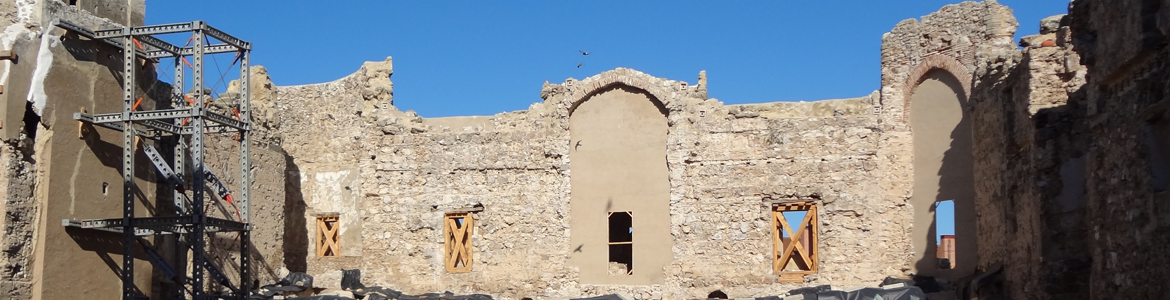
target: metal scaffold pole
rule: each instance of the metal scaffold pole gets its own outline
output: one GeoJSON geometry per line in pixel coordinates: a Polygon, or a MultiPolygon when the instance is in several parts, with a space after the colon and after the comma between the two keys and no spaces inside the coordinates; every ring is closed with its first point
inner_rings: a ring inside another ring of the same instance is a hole
{"type": "Polygon", "coordinates": [[[123,299],[133,299],[137,293],[134,281],[134,261],[135,229],[133,225],[134,211],[134,198],[135,194],[134,169],[135,135],[130,116],[133,107],[135,90],[135,70],[134,66],[136,61],[134,41],[130,28],[124,28],[122,32],[126,35],[122,38],[123,52],[123,76],[122,80],[123,90],[123,108],[121,113],[123,122],[123,163],[122,167],[123,183],[123,215],[122,226],[123,250],[122,255],[123,259],[121,277],[123,299]]]}
{"type": "MultiPolygon", "coordinates": [[[[251,224],[250,197],[251,169],[250,156],[250,143],[251,133],[247,130],[239,130],[240,150],[239,157],[241,182],[246,183],[240,185],[239,207],[242,222],[251,224]]],[[[246,51],[240,54],[240,92],[238,106],[240,120],[251,123],[250,106],[250,53],[246,51]]],[[[240,237],[240,249],[241,255],[240,264],[241,290],[251,290],[251,248],[250,231],[243,231],[240,237]]]]}
{"type": "MultiPolygon", "coordinates": [[[[204,148],[203,139],[204,125],[202,115],[204,105],[203,76],[203,50],[204,36],[202,30],[196,29],[193,36],[194,55],[192,57],[192,80],[194,99],[190,109],[190,121],[193,131],[190,148],[193,178],[192,192],[193,196],[193,213],[196,224],[188,235],[188,240],[193,250],[192,275],[192,294],[197,295],[202,294],[204,285],[203,279],[204,255],[204,227],[200,226],[204,218],[204,191],[203,187],[204,177],[204,148]]],[[[201,28],[202,22],[196,20],[195,28],[201,28]]]]}

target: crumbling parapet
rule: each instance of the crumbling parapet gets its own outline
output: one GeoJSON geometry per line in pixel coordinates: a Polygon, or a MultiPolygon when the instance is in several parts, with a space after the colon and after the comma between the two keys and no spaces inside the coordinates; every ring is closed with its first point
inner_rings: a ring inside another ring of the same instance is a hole
{"type": "Polygon", "coordinates": [[[883,36],[882,49],[882,104],[883,121],[890,126],[907,122],[908,109],[906,105],[910,93],[923,75],[932,69],[943,69],[958,77],[968,92],[973,84],[974,71],[981,68],[991,59],[1001,52],[1013,51],[1015,47],[1012,39],[1018,24],[1008,8],[993,1],[974,2],[969,1],[958,4],[948,5],[936,12],[922,17],[921,22],[911,19],[900,22],[888,33],[883,36]]]}

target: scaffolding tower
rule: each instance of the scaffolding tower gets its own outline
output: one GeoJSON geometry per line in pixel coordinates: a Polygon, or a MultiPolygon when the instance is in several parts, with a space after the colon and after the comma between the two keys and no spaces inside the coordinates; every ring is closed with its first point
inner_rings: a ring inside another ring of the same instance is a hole
{"type": "Polygon", "coordinates": [[[247,299],[253,290],[250,271],[250,207],[249,202],[250,170],[249,141],[251,128],[249,102],[249,64],[251,44],[210,26],[202,21],[146,26],[91,30],[58,18],[52,24],[90,39],[107,43],[121,49],[123,103],[120,112],[98,114],[74,113],[75,120],[122,132],[123,215],[119,218],[83,220],[62,219],[63,226],[120,233],[122,238],[121,299],[139,299],[134,282],[134,254],[139,237],[170,234],[178,235],[191,249],[190,274],[176,273],[148,244],[141,244],[153,265],[169,275],[180,277],[180,291],[173,296],[196,299],[247,299]],[[210,217],[204,213],[205,197],[204,182],[210,178],[222,194],[227,191],[204,165],[205,134],[238,134],[240,174],[239,192],[235,200],[239,210],[239,221],[210,217]],[[176,189],[173,199],[176,213],[171,216],[136,217],[135,210],[134,154],[136,138],[149,139],[172,148],[173,157],[169,162],[150,146],[144,147],[147,155],[159,171],[176,189]],[[233,54],[240,65],[239,92],[236,118],[209,111],[204,89],[204,55],[233,54]],[[137,59],[157,62],[161,58],[173,58],[175,74],[170,108],[138,111],[135,92],[137,59]],[[206,257],[205,234],[212,232],[239,232],[239,282],[233,286],[228,278],[206,257]],[[159,39],[156,35],[183,33],[193,34],[188,44],[181,47],[159,39]],[[204,291],[204,278],[209,277],[233,292],[227,295],[211,295],[204,291]],[[183,92],[185,63],[191,68],[194,95],[190,98],[183,92]],[[189,182],[183,180],[188,165],[192,176],[189,182]],[[183,288],[182,278],[189,278],[190,289],[183,288]],[[192,193],[189,200],[185,191],[192,193]]]}

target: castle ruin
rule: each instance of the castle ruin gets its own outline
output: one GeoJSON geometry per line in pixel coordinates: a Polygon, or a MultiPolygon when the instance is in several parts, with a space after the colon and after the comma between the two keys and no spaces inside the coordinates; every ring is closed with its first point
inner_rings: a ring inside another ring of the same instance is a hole
{"type": "MultiPolygon", "coordinates": [[[[704,72],[692,84],[622,68],[541,86],[541,101],[524,110],[488,116],[425,118],[393,106],[392,60],[365,63],[353,74],[321,85],[275,86],[265,68],[254,65],[216,101],[250,96],[250,170],[241,170],[239,135],[210,136],[204,166],[223,174],[246,173],[252,182],[220,175],[228,190],[249,189],[251,232],[241,255],[238,233],[208,233],[206,259],[232,276],[240,275],[239,255],[252,259],[247,272],[260,284],[276,282],[292,271],[312,274],[323,288],[338,288],[342,270],[361,269],[362,281],[415,294],[440,291],[515,299],[559,299],[617,294],[639,299],[694,299],[719,291],[733,297],[760,297],[811,286],[875,286],[887,277],[929,276],[947,284],[948,299],[1164,299],[1170,263],[1170,191],[1170,0],[1075,0],[1066,15],[1044,19],[1039,35],[1014,38],[1018,25],[1009,7],[987,0],[948,5],[929,15],[900,22],[881,39],[881,90],[854,99],[727,105],[708,94],[704,72]],[[934,209],[940,201],[952,201],[955,213],[954,242],[938,250],[934,209]]],[[[53,20],[68,20],[91,30],[144,25],[145,2],[15,0],[1,7],[0,144],[0,213],[0,299],[116,298],[125,288],[119,276],[125,250],[119,234],[60,225],[61,221],[112,218],[121,213],[123,137],[115,131],[76,120],[75,113],[109,113],[121,106],[124,84],[142,95],[142,109],[162,109],[186,94],[158,75],[165,66],[135,58],[137,79],[123,83],[123,50],[54,25],[53,20]]],[[[176,216],[176,193],[142,150],[133,156],[136,216],[176,216]]],[[[132,255],[135,293],[158,300],[182,294],[184,282],[163,276],[139,246],[132,255]]],[[[182,274],[191,252],[178,235],[154,235],[147,242],[182,274]]],[[[235,220],[231,203],[209,197],[207,216],[235,220]]],[[[210,279],[203,290],[228,290],[210,279]]]]}

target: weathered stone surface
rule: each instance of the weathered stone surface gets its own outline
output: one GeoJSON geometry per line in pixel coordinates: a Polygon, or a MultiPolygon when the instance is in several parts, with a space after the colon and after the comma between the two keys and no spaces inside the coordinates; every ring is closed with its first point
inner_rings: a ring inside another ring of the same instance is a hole
{"type": "MultiPolygon", "coordinates": [[[[816,102],[727,106],[701,96],[694,85],[654,78],[634,70],[620,69],[585,79],[545,85],[542,94],[546,101],[532,105],[529,110],[489,116],[426,119],[388,109],[371,123],[350,115],[340,119],[345,109],[334,105],[364,101],[353,93],[330,92],[336,84],[363,86],[360,74],[322,85],[277,88],[283,115],[299,115],[301,103],[314,114],[335,116],[316,119],[327,130],[336,121],[366,142],[336,149],[331,153],[353,153],[362,174],[361,228],[364,232],[361,264],[365,281],[403,289],[407,294],[447,289],[458,293],[490,293],[512,297],[535,295],[570,297],[621,292],[652,298],[697,298],[717,288],[743,295],[776,294],[801,285],[774,285],[770,259],[769,200],[818,199],[824,204],[822,222],[830,230],[819,249],[826,259],[819,277],[808,283],[845,282],[860,284],[904,271],[908,245],[899,233],[910,227],[904,200],[884,204],[877,181],[861,182],[856,179],[877,177],[882,160],[876,156],[881,138],[873,111],[877,95],[857,99],[816,102]],[[670,181],[670,234],[674,241],[673,262],[662,271],[667,279],[661,286],[583,285],[574,269],[565,264],[572,252],[568,214],[572,207],[568,185],[571,167],[567,117],[571,109],[593,91],[615,84],[641,90],[661,101],[668,112],[667,162],[670,181]],[[483,204],[484,212],[476,213],[475,264],[471,274],[446,274],[442,262],[442,212],[483,204]],[[355,99],[350,101],[315,102],[321,93],[337,93],[328,99],[355,99]],[[865,243],[848,237],[868,232],[865,243]]],[[[328,160],[324,154],[310,155],[301,167],[328,160]]]]}
{"type": "MultiPolygon", "coordinates": [[[[1017,24],[1009,9],[993,1],[952,4],[919,19],[902,21],[882,38],[881,90],[857,99],[729,105],[708,97],[705,71],[694,85],[619,68],[584,79],[542,84],[539,101],[525,110],[486,116],[426,118],[393,107],[392,61],[368,62],[352,75],[328,83],[274,87],[266,68],[251,67],[252,176],[253,270],[262,283],[274,282],[290,271],[314,274],[320,287],[339,288],[340,269],[362,269],[363,282],[418,294],[447,290],[460,294],[485,293],[504,298],[568,298],[615,293],[631,299],[702,298],[715,289],[735,297],[777,295],[801,286],[872,286],[887,276],[932,275],[953,279],[1002,266],[1003,286],[973,286],[966,297],[1026,299],[1152,299],[1165,295],[1169,219],[1170,157],[1169,47],[1170,0],[1077,0],[1069,13],[1041,20],[1040,35],[1022,37],[1020,50],[1012,43],[1017,24]],[[607,245],[574,239],[606,230],[605,220],[582,218],[591,163],[579,150],[598,144],[573,138],[573,113],[617,113],[582,104],[616,90],[629,95],[605,103],[639,100],[650,123],[666,142],[647,159],[664,159],[666,170],[630,172],[664,177],[661,214],[651,225],[635,225],[634,244],[657,238],[659,268],[633,261],[634,276],[591,278],[591,265],[609,273],[609,260],[582,261],[607,245]],[[933,191],[917,191],[921,177],[947,171],[922,166],[924,144],[957,142],[946,138],[922,141],[930,132],[911,121],[935,111],[921,100],[939,91],[961,103],[946,103],[969,124],[973,191],[962,205],[957,270],[938,270],[931,266],[932,213],[933,191]],[[819,204],[818,272],[797,283],[778,283],[773,270],[771,201],[810,201],[819,204]],[[450,274],[445,266],[444,213],[470,211],[473,219],[471,272],[450,274]],[[339,215],[341,252],[336,256],[317,258],[315,217],[320,214],[339,215]]],[[[21,63],[0,65],[8,74],[1,105],[0,184],[0,229],[0,299],[56,299],[69,289],[115,295],[119,284],[113,275],[79,280],[67,273],[108,273],[120,254],[108,236],[80,234],[55,225],[55,220],[113,217],[119,209],[116,175],[121,138],[102,128],[79,140],[71,114],[81,107],[96,113],[117,105],[116,59],[96,54],[114,50],[90,41],[57,38],[62,31],[44,27],[52,17],[67,18],[89,28],[141,23],[142,0],[75,7],[60,1],[19,1],[0,7],[1,45],[21,55],[21,63]],[[115,189],[106,196],[91,191],[112,178],[115,189]]],[[[238,145],[231,134],[208,139],[208,165],[233,192],[240,189],[238,145]]],[[[140,158],[141,215],[166,213],[172,193],[140,158]]],[[[218,233],[208,236],[210,258],[234,277],[239,244],[233,233],[218,233]]],[[[136,284],[155,297],[173,292],[174,285],[150,273],[150,264],[138,259],[136,284]]],[[[158,88],[147,67],[136,85],[147,98],[145,109],[155,108],[170,86],[158,88]]],[[[213,101],[212,111],[229,112],[243,91],[237,81],[213,101]]],[[[186,254],[172,236],[150,240],[172,261],[184,261],[186,254]]],[[[213,198],[208,212],[214,217],[237,219],[233,205],[213,198]]]]}
{"type": "Polygon", "coordinates": [[[1065,14],[1050,16],[1045,18],[1040,21],[1040,34],[1048,34],[1055,33],[1063,26],[1067,26],[1066,17],[1068,16],[1065,14]]]}

